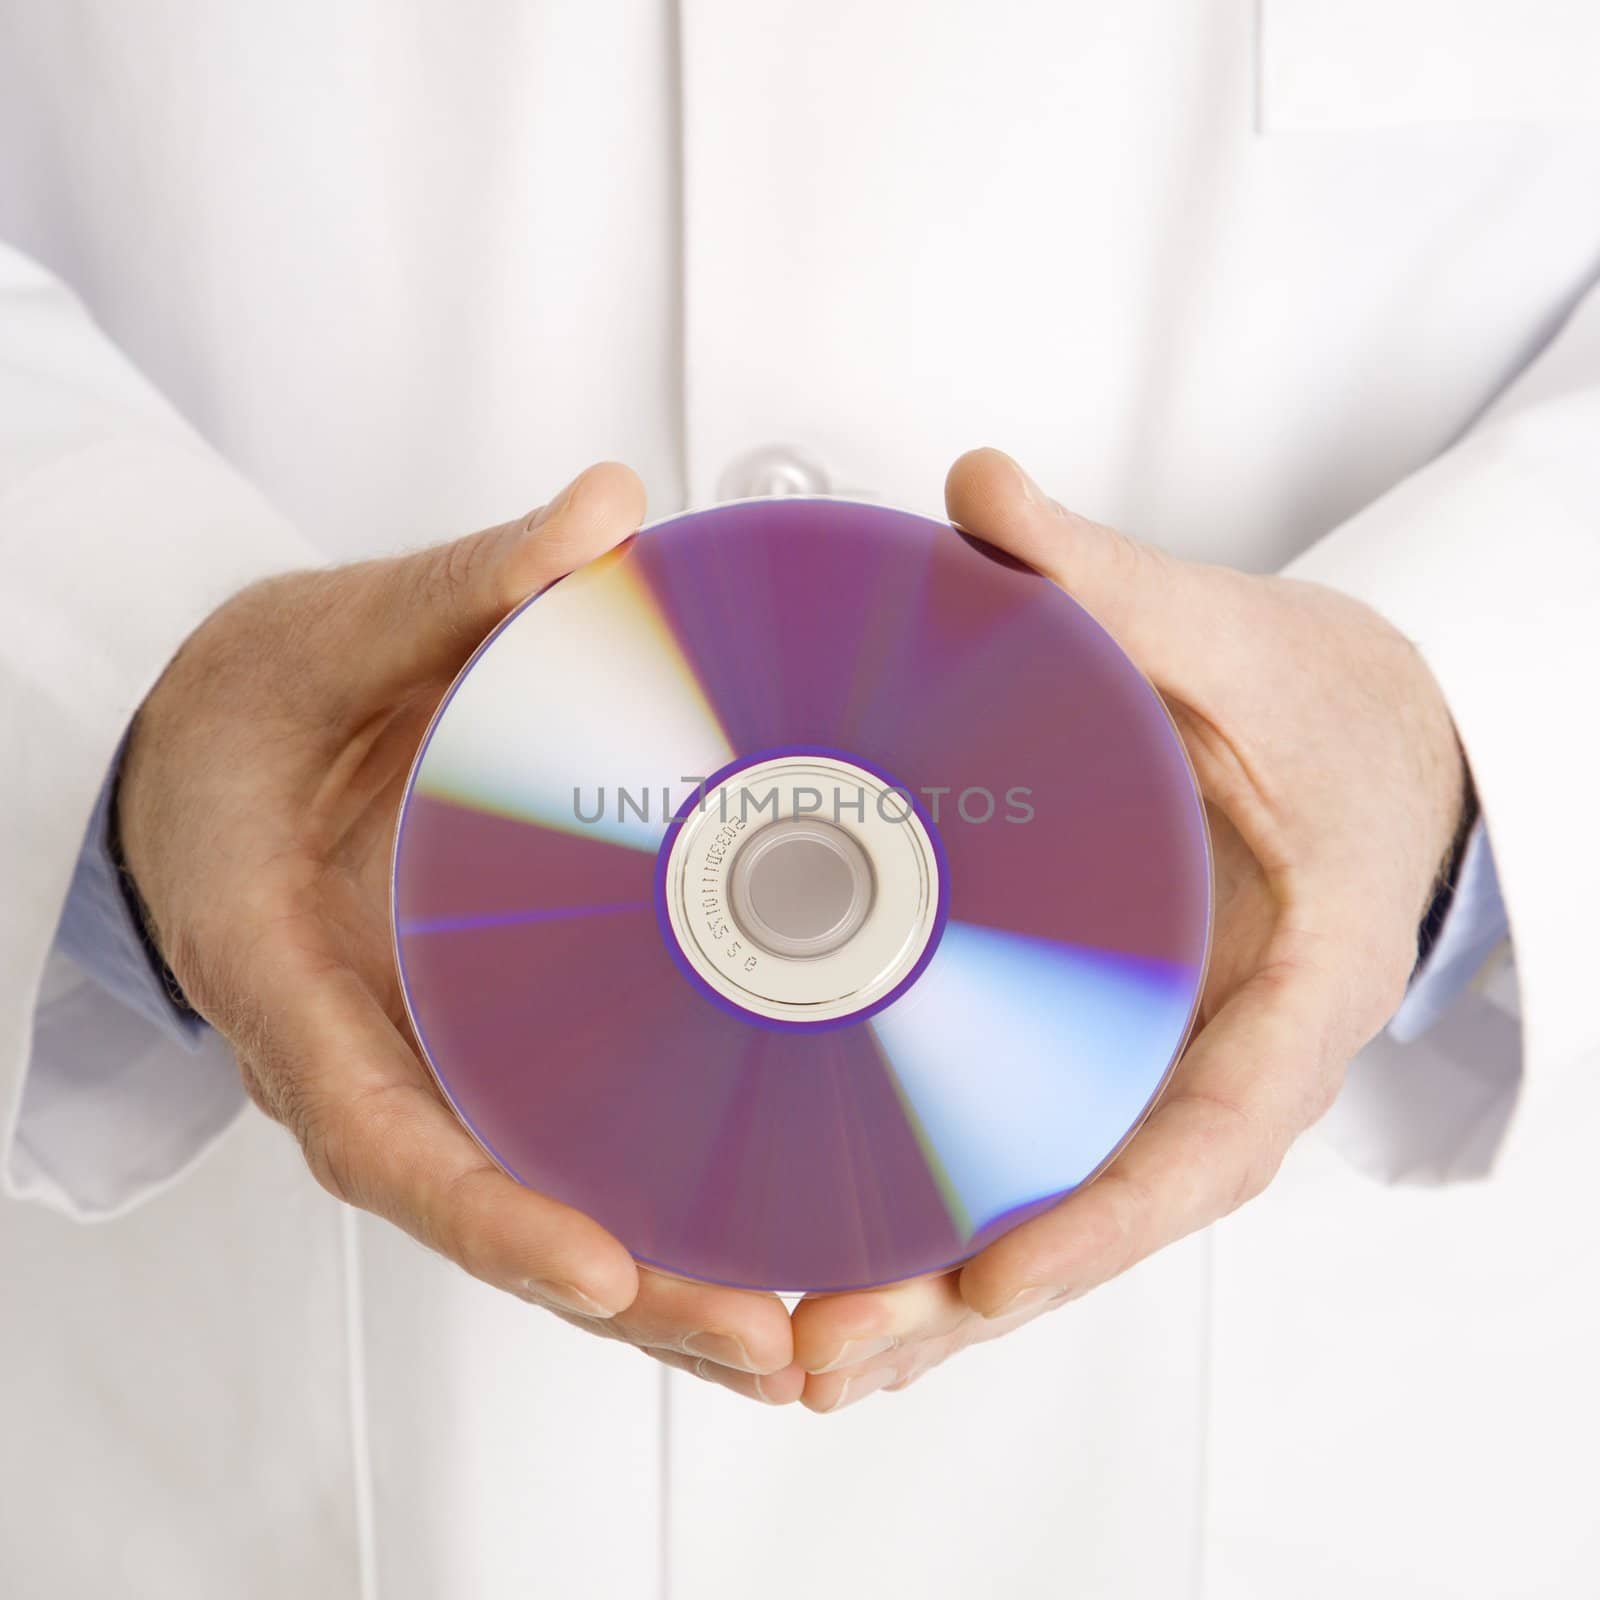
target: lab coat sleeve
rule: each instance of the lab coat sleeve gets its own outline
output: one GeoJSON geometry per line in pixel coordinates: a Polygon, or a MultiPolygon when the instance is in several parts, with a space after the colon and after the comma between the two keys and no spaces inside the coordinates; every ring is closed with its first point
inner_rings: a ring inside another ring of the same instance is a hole
{"type": "Polygon", "coordinates": [[[1433,1179],[1486,1174],[1515,1146],[1514,1130],[1562,1103],[1563,1082],[1590,1073],[1600,1040],[1600,1009],[1594,1002],[1595,909],[1600,903],[1600,854],[1594,847],[1596,796],[1600,789],[1600,383],[1600,288],[1582,300],[1559,334],[1457,444],[1315,544],[1287,570],[1366,600],[1415,642],[1444,690],[1473,774],[1510,934],[1441,1017],[1425,1030],[1388,1031],[1355,1064],[1337,1138],[1356,1159],[1389,1175],[1433,1179]]]}
{"type": "Polygon", "coordinates": [[[319,562],[315,550],[207,446],[103,336],[73,297],[37,265],[0,245],[0,760],[0,885],[0,1191],[86,1217],[112,1215],[172,1180],[218,1136],[243,1102],[235,1070],[222,1041],[205,1029],[191,1041],[150,1021],[78,966],[58,941],[58,929],[87,828],[132,714],[185,636],[226,596],[267,573],[319,562]]]}

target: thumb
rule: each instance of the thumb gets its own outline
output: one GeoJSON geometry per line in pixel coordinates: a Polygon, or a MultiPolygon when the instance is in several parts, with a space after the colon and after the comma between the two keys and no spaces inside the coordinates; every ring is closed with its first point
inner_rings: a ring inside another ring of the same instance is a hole
{"type": "Polygon", "coordinates": [[[638,529],[645,513],[645,493],[637,474],[621,463],[603,462],[587,468],[544,506],[523,517],[413,554],[371,564],[361,589],[359,636],[371,642],[370,666],[388,684],[454,672],[508,612],[531,595],[617,545],[638,529]]]}
{"type": "Polygon", "coordinates": [[[963,454],[950,469],[945,488],[948,515],[958,527],[1040,571],[1079,601],[1153,679],[1164,681],[1175,665],[1176,647],[1194,625],[1204,570],[1067,510],[1046,495],[1011,457],[994,448],[980,448],[963,454]]]}

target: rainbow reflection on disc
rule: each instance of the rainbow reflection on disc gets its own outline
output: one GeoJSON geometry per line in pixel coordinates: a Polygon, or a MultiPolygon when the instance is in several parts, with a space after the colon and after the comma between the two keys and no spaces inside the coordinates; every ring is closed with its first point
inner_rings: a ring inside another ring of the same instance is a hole
{"type": "Polygon", "coordinates": [[[1159,696],[1100,626],[1056,586],[943,523],[855,501],[789,498],[734,503],[665,520],[520,607],[483,643],[445,698],[423,743],[400,812],[393,877],[394,932],[402,987],[416,1035],[442,1091],[484,1148],[516,1179],[594,1216],[643,1261],[689,1277],[746,1287],[820,1291],[882,1284],[952,1265],[1093,1177],[1138,1127],[1179,1055],[1197,1011],[1211,928],[1210,853],[1203,810],[1186,756],[1159,696]]]}

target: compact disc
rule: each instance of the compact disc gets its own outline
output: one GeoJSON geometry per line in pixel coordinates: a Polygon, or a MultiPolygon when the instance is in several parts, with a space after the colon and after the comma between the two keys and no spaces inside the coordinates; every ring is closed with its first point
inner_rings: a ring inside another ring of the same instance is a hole
{"type": "Polygon", "coordinates": [[[402,988],[417,1040],[444,1095],[489,1154],[514,1178],[592,1215],[643,1261],[692,1278],[781,1290],[848,1289],[951,1266],[1093,1177],[1125,1142],[1160,1092],[1195,1019],[1209,945],[1212,882],[1205,818],[1185,752],[1159,695],[1090,615],[1047,580],[941,522],[843,499],[741,501],[664,520],[521,606],[482,644],[445,697],[421,746],[400,812],[393,876],[394,934],[402,988]]]}

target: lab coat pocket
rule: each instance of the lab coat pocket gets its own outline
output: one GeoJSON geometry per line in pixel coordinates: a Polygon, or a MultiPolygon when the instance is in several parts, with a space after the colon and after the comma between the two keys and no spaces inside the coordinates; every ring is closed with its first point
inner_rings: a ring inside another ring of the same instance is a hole
{"type": "Polygon", "coordinates": [[[1600,123],[1600,4],[1593,0],[1290,0],[1259,0],[1258,123],[1261,133],[1370,128],[1455,122],[1600,123]]]}

